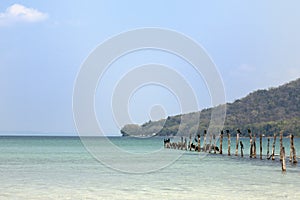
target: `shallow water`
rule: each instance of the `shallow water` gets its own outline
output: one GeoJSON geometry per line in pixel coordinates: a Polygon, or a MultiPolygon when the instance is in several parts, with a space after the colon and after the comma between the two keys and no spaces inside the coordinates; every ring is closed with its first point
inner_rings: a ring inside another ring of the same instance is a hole
{"type": "MultiPolygon", "coordinates": [[[[251,159],[246,155],[242,158],[234,156],[226,156],[227,149],[223,148],[223,155],[219,155],[166,149],[162,148],[163,138],[138,139],[130,138],[110,138],[110,141],[124,151],[131,153],[134,159],[130,160],[130,166],[142,165],[143,161],[136,160],[134,155],[139,154],[147,156],[149,152],[159,151],[162,156],[156,160],[150,160],[149,164],[159,164],[164,155],[178,156],[178,159],[159,170],[155,170],[150,173],[141,173],[137,174],[121,172],[117,169],[111,169],[108,164],[104,165],[90,155],[84,147],[79,138],[73,137],[0,137],[0,175],[1,179],[0,194],[0,199],[186,199],[190,198],[201,199],[300,199],[300,165],[292,165],[287,161],[287,173],[281,173],[281,165],[277,156],[275,161],[266,160],[266,140],[263,141],[263,160],[257,159],[251,159]]],[[[104,146],[106,156],[113,162],[123,165],[129,164],[126,159],[121,157],[111,150],[111,146],[104,146]]],[[[245,154],[249,154],[248,139],[242,138],[245,148],[245,154]]],[[[289,154],[289,140],[283,139],[287,157],[289,154]]],[[[298,157],[300,145],[299,139],[294,139],[298,157]]],[[[231,153],[234,154],[235,146],[235,138],[231,140],[231,153]]],[[[277,140],[276,153],[279,153],[278,148],[279,140],[277,140]]],[[[223,147],[227,146],[227,142],[224,138],[223,147]]],[[[259,144],[257,139],[257,153],[259,150],[259,144]]],[[[272,140],[269,148],[271,153],[272,140]]]]}

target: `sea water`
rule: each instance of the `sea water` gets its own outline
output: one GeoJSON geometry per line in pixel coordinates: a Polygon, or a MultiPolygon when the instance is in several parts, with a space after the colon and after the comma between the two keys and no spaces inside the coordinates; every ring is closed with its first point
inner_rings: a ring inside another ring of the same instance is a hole
{"type": "MultiPolygon", "coordinates": [[[[158,152],[178,155],[181,151],[179,158],[158,170],[142,173],[136,173],[126,172],[110,167],[109,163],[103,163],[91,155],[78,137],[0,137],[0,199],[187,199],[191,198],[196,199],[300,199],[300,161],[298,165],[291,165],[287,160],[287,173],[282,173],[279,157],[274,161],[265,159],[267,140],[263,139],[263,160],[259,160],[259,140],[256,141],[257,151],[257,159],[249,159],[249,138],[242,138],[244,145],[244,158],[234,156],[235,148],[235,137],[231,141],[231,156],[227,156],[227,141],[224,137],[223,146],[223,155],[202,153],[169,149],[163,149],[163,138],[151,138],[145,139],[117,137],[108,138],[112,144],[107,144],[105,153],[114,163],[124,159],[114,152],[110,152],[111,145],[116,145],[120,150],[133,155],[140,154],[147,157],[149,152],[158,152]]],[[[289,138],[283,138],[287,157],[289,154],[289,138]]],[[[297,156],[299,156],[300,140],[295,137],[295,146],[297,150],[297,156]]],[[[131,167],[139,164],[139,160],[132,159],[131,167]]],[[[279,154],[279,142],[277,138],[275,154],[279,154]]],[[[272,138],[270,144],[270,154],[272,146],[272,138]]]]}

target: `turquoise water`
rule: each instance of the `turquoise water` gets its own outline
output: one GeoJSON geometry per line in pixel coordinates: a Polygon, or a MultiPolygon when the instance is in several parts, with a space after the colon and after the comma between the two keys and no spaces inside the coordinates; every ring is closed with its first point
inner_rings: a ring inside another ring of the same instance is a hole
{"type": "MultiPolygon", "coordinates": [[[[190,198],[199,199],[300,199],[300,165],[292,165],[287,161],[287,173],[282,173],[279,158],[274,161],[263,159],[250,159],[247,155],[243,158],[232,156],[227,156],[227,142],[224,138],[223,149],[224,155],[218,155],[166,149],[162,148],[163,138],[138,139],[130,138],[110,138],[110,141],[122,150],[134,154],[139,154],[147,156],[149,152],[161,152],[162,157],[150,162],[159,163],[164,154],[179,156],[176,161],[168,164],[161,169],[146,173],[137,174],[121,172],[117,169],[111,169],[109,164],[100,162],[92,157],[84,147],[79,138],[73,137],[0,137],[0,175],[1,179],[0,194],[0,199],[186,199],[190,198]]],[[[110,151],[111,146],[104,146],[106,156],[111,158],[114,163],[128,164],[123,158],[110,151]]],[[[248,147],[249,139],[242,138],[245,148],[244,154],[249,154],[248,147]]],[[[283,139],[287,157],[289,154],[289,140],[283,139]]],[[[235,146],[235,138],[231,140],[231,153],[234,154],[235,146]]],[[[295,144],[299,156],[300,141],[297,137],[295,144]]],[[[131,167],[142,163],[138,160],[132,159],[131,167]]],[[[266,155],[266,140],[264,140],[263,154],[266,155]]],[[[277,140],[276,153],[278,154],[279,139],[277,140]]],[[[257,139],[257,153],[259,150],[259,144],[257,139]]],[[[272,146],[272,138],[270,146],[272,146]]]]}

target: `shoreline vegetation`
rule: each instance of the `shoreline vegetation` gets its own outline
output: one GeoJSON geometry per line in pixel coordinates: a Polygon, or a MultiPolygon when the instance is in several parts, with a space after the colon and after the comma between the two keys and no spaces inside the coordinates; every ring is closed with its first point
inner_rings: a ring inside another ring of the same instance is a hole
{"type": "MultiPolygon", "coordinates": [[[[257,91],[251,93],[245,97],[230,103],[226,103],[226,117],[223,129],[234,133],[237,129],[241,129],[241,137],[247,137],[247,129],[251,129],[256,135],[262,134],[268,137],[272,137],[276,133],[283,132],[283,137],[288,137],[289,134],[293,134],[296,137],[300,137],[300,78],[275,88],[271,88],[257,91]]],[[[120,131],[123,136],[136,136],[140,135],[147,136],[176,136],[179,130],[179,124],[180,126],[180,132],[186,135],[192,134],[196,135],[200,133],[208,127],[210,122],[211,114],[213,107],[196,112],[166,117],[168,118],[155,121],[149,121],[141,125],[135,124],[126,124],[120,131]],[[181,123],[181,117],[188,118],[187,122],[181,123]]]]}

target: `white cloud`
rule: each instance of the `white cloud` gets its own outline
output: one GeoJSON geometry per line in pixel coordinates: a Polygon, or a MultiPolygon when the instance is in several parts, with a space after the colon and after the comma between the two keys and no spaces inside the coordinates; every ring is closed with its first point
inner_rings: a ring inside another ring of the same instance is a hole
{"type": "Polygon", "coordinates": [[[5,12],[1,13],[0,14],[0,26],[9,25],[19,22],[32,23],[42,21],[48,18],[48,14],[44,13],[32,8],[28,8],[22,5],[18,4],[13,4],[13,5],[7,8],[5,12]]]}

